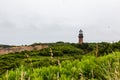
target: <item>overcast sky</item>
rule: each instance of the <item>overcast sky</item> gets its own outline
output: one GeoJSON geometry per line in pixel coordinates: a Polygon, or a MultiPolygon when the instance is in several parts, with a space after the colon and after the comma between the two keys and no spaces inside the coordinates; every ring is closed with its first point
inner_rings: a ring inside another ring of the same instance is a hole
{"type": "Polygon", "coordinates": [[[120,0],[0,0],[0,44],[20,45],[31,44],[37,42],[55,42],[59,41],[70,42],[78,43],[78,33],[80,29],[82,29],[84,34],[84,42],[97,42],[106,41],[110,42],[115,41],[119,41],[120,39],[120,0]]]}

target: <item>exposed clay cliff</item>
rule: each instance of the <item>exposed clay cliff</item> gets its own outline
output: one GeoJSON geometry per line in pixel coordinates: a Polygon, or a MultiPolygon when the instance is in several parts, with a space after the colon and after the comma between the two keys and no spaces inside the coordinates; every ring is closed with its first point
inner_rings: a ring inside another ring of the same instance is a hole
{"type": "Polygon", "coordinates": [[[44,48],[47,48],[49,46],[47,45],[41,44],[43,45],[39,45],[29,46],[20,46],[8,47],[6,48],[0,47],[0,55],[5,54],[17,52],[25,51],[25,50],[29,51],[34,50],[40,50],[44,48]]]}

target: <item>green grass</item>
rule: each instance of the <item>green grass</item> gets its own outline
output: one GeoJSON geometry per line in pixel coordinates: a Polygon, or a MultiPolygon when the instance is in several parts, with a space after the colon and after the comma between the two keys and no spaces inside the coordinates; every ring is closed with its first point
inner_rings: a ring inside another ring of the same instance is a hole
{"type": "Polygon", "coordinates": [[[97,43],[99,44],[93,43],[85,43],[81,45],[78,44],[62,43],[49,44],[49,48],[46,48],[41,50],[25,51],[8,54],[4,55],[0,55],[0,80],[116,80],[120,78],[120,59],[120,42],[116,42],[118,43],[109,44],[111,43],[97,43]],[[52,49],[53,57],[54,58],[51,58],[50,49],[51,48],[52,49]],[[98,48],[95,46],[98,45],[98,48]],[[96,54],[97,52],[97,56],[96,54]]]}
{"type": "MultiPolygon", "coordinates": [[[[14,70],[6,71],[6,72],[3,76],[2,74],[2,78],[0,78],[0,80],[119,80],[120,78],[120,52],[115,52],[113,53],[108,55],[100,56],[102,57],[88,56],[83,56],[81,60],[77,59],[73,60],[65,60],[59,63],[58,61],[58,65],[50,65],[45,67],[45,66],[40,67],[36,68],[30,67],[29,68],[23,65],[18,68],[14,70]]],[[[37,60],[39,60],[35,58],[31,59],[35,61],[37,60]]],[[[51,60],[51,63],[53,61],[48,57],[45,58],[51,60]]],[[[57,60],[59,60],[59,57],[52,60],[57,60]]],[[[39,59],[41,59],[40,57],[39,59]]],[[[32,63],[31,64],[32,66],[32,63]]]]}

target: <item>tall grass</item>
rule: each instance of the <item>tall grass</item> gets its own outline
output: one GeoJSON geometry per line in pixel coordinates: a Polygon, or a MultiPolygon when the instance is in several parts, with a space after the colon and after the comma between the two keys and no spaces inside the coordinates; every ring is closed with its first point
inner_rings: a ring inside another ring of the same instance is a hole
{"type": "Polygon", "coordinates": [[[114,53],[100,57],[90,56],[85,56],[80,60],[69,61],[71,60],[62,61],[60,64],[60,61],[58,61],[59,65],[55,66],[56,65],[46,67],[32,68],[28,68],[24,66],[22,66],[18,68],[15,70],[11,70],[6,72],[0,80],[119,80],[120,78],[120,52],[114,52],[114,53]]]}

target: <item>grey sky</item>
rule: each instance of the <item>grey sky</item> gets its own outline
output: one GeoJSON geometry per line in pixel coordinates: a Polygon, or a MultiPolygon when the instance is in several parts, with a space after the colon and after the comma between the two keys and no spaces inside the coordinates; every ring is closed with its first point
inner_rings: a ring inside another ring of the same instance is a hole
{"type": "Polygon", "coordinates": [[[10,44],[14,45],[31,44],[37,42],[54,42],[58,41],[71,42],[75,42],[75,44],[78,40],[77,36],[78,36],[79,29],[82,29],[84,33],[84,41],[87,42],[93,42],[110,41],[108,42],[116,41],[120,40],[120,13],[120,0],[0,0],[0,44],[10,44]]]}

